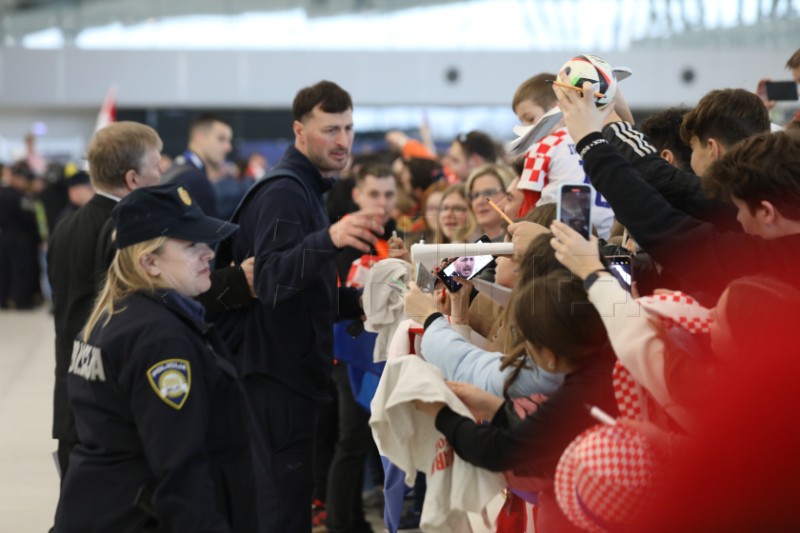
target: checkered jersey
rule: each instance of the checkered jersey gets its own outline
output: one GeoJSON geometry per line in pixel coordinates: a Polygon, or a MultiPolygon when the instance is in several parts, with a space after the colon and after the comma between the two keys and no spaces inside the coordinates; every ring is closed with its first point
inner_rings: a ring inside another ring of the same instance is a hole
{"type": "MultiPolygon", "coordinates": [[[[540,192],[541,196],[537,204],[557,203],[559,190],[562,184],[589,184],[590,180],[583,170],[583,161],[577,153],[574,142],[566,128],[559,128],[533,145],[525,156],[524,168],[520,176],[519,189],[540,192]]],[[[613,221],[613,212],[607,202],[593,190],[592,223],[602,238],[607,238],[613,221]]]]}

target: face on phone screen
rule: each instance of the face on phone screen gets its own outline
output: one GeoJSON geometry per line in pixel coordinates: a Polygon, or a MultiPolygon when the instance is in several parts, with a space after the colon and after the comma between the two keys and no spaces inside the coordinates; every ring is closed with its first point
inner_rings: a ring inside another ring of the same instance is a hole
{"type": "Polygon", "coordinates": [[[585,185],[562,186],[558,210],[559,212],[558,216],[560,221],[566,224],[579,233],[588,240],[591,230],[591,188],[585,185]]]}
{"type": "Polygon", "coordinates": [[[468,280],[471,279],[492,262],[494,258],[491,254],[481,256],[467,256],[457,258],[446,267],[442,271],[439,276],[448,286],[452,292],[462,286],[451,278],[456,275],[468,280]]]}

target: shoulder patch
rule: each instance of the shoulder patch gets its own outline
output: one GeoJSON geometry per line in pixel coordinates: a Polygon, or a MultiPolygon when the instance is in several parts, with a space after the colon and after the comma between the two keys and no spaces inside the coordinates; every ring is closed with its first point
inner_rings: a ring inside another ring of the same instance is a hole
{"type": "Polygon", "coordinates": [[[177,410],[182,408],[188,397],[191,385],[191,373],[189,361],[182,359],[166,359],[150,367],[147,372],[147,378],[159,398],[170,406],[177,410]]]}

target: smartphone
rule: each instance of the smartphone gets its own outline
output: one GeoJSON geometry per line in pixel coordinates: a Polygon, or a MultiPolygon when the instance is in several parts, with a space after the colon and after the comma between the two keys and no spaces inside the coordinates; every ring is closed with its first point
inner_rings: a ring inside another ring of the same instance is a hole
{"type": "Polygon", "coordinates": [[[415,281],[420,290],[425,293],[433,293],[435,284],[437,278],[427,269],[427,267],[420,262],[415,265],[415,281]]]}
{"type": "MultiPolygon", "coordinates": [[[[483,270],[493,264],[495,259],[493,255],[483,255],[479,256],[468,256],[455,258],[445,267],[439,270],[437,274],[447,288],[451,292],[457,292],[463,285],[454,280],[452,276],[457,275],[468,280],[473,278],[483,270]]],[[[492,242],[485,234],[475,242],[492,242]]]]}
{"type": "Polygon", "coordinates": [[[633,274],[631,262],[631,257],[626,255],[606,256],[610,271],[623,285],[626,289],[630,291],[633,280],[633,274]]]}
{"type": "Polygon", "coordinates": [[[591,233],[591,217],[592,195],[593,189],[591,185],[587,184],[562,184],[559,191],[557,206],[557,219],[575,230],[588,240],[591,233]]]}
{"type": "Polygon", "coordinates": [[[798,101],[798,84],[793,81],[769,81],[765,83],[767,100],[782,101],[798,101]]]}

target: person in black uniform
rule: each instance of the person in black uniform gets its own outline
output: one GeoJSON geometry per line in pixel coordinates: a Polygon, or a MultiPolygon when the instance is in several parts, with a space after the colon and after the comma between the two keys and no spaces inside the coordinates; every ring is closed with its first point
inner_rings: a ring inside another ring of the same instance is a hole
{"type": "Polygon", "coordinates": [[[96,193],[90,201],[58,224],[50,237],[47,260],[48,277],[52,287],[55,333],[55,380],[52,436],[58,441],[58,459],[62,480],[67,471],[70,450],[78,441],[71,409],[68,404],[66,387],[67,375],[74,340],[88,319],[113,255],[111,212],[119,200],[135,189],[158,184],[161,174],[159,165],[162,142],[157,132],[148,126],[133,122],[123,121],[108,125],[94,135],[88,147],[87,156],[91,170],[90,178],[96,193]]]}
{"type": "Polygon", "coordinates": [[[212,327],[203,322],[203,306],[191,298],[210,289],[210,262],[215,254],[208,245],[231,235],[238,226],[205,216],[184,187],[172,184],[134,190],[113,209],[117,250],[102,291],[80,338],[75,343],[68,374],[68,392],[80,443],[73,449],[56,514],[55,532],[159,531],[194,532],[251,532],[257,530],[251,450],[248,435],[248,409],[237,375],[212,327]]]}
{"type": "MultiPolygon", "coordinates": [[[[91,182],[96,193],[88,203],[60,222],[50,237],[47,260],[49,280],[52,286],[55,332],[55,379],[52,435],[58,442],[58,458],[62,480],[68,471],[70,450],[78,441],[73,417],[67,398],[67,372],[70,362],[74,340],[88,319],[115,252],[111,239],[113,228],[111,213],[118,201],[139,188],[158,185],[161,175],[160,169],[162,142],[155,130],[143,124],[122,120],[107,126],[94,135],[87,151],[91,182]]],[[[222,268],[214,272],[213,282],[216,286],[197,298],[209,312],[239,308],[250,303],[248,272],[252,272],[252,260],[237,267],[222,268]]]]}
{"type": "Polygon", "coordinates": [[[40,241],[40,235],[35,213],[34,203],[28,194],[34,175],[27,163],[19,162],[10,168],[9,186],[0,188],[0,308],[30,309],[34,306],[39,290],[38,248],[40,241]]]}
{"type": "Polygon", "coordinates": [[[190,127],[188,147],[186,151],[175,159],[174,165],[162,176],[162,183],[176,183],[184,185],[196,200],[203,212],[211,216],[218,216],[218,199],[214,188],[208,177],[208,167],[220,168],[224,165],[226,156],[232,149],[232,128],[226,120],[216,114],[204,113],[196,118],[190,127]]]}

